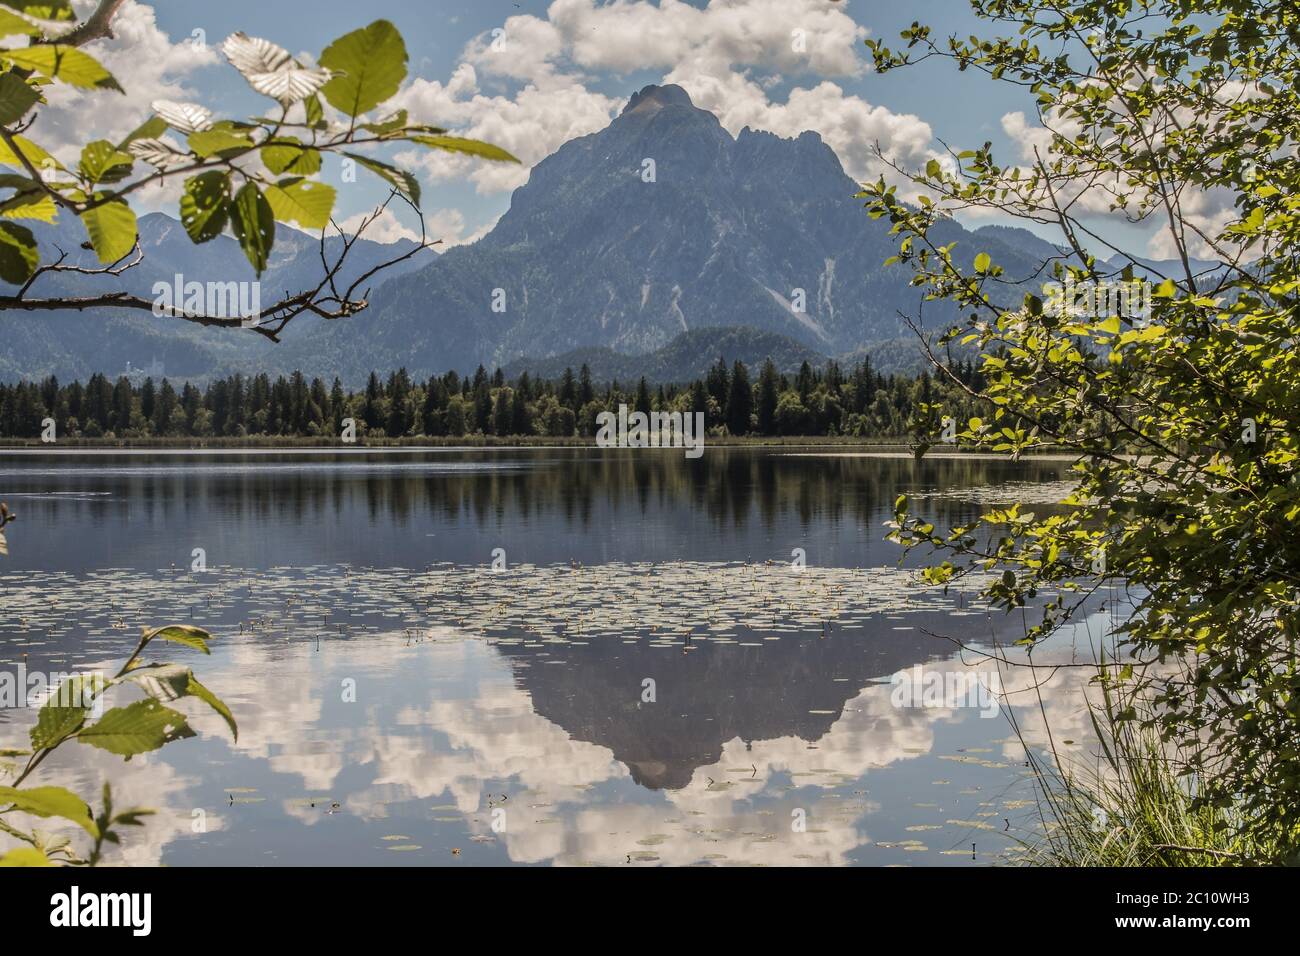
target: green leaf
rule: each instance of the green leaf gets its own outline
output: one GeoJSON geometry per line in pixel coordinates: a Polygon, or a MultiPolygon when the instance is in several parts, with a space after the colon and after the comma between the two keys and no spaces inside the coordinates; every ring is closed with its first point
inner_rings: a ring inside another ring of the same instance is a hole
{"type": "Polygon", "coordinates": [[[188,691],[193,696],[197,697],[206,703],[224,719],[230,729],[235,740],[238,740],[238,728],[232,713],[227,705],[207,688],[203,685],[191,674],[188,691]]]}
{"type": "MultiPolygon", "coordinates": [[[[41,34],[39,27],[27,20],[0,7],[0,37],[4,37],[20,35],[37,36],[41,34]]],[[[3,122],[10,122],[8,119],[3,122]]]]}
{"type": "Polygon", "coordinates": [[[408,122],[408,112],[404,109],[400,109],[390,116],[378,122],[360,124],[358,128],[382,137],[387,137],[405,130],[408,122]]]}
{"type": "MultiPolygon", "coordinates": [[[[0,75],[0,125],[8,125],[22,118],[32,106],[40,100],[40,93],[34,86],[30,85],[19,76],[11,72],[0,75]]],[[[0,28],[3,28],[3,12],[0,12],[0,28]]]]}
{"type": "Polygon", "coordinates": [[[44,818],[55,817],[69,820],[86,830],[92,837],[98,837],[99,832],[88,805],[73,793],[61,787],[48,786],[19,790],[12,787],[0,786],[0,804],[11,804],[18,810],[44,818]]]}
{"type": "Polygon", "coordinates": [[[136,140],[147,139],[156,139],[165,133],[169,127],[165,120],[157,116],[153,116],[137,128],[118,144],[118,148],[123,150],[136,140]]]}
{"type": "MultiPolygon", "coordinates": [[[[26,282],[36,270],[39,264],[39,253],[34,235],[28,228],[8,222],[0,222],[0,280],[15,285],[20,285],[26,282]]],[[[0,545],[3,545],[3,532],[0,532],[0,545]]]]}
{"type": "Polygon", "coordinates": [[[150,808],[138,807],[132,807],[113,816],[113,823],[118,825],[139,826],[144,826],[144,821],[139,817],[155,815],[156,811],[150,808]]]}
{"type": "Polygon", "coordinates": [[[121,679],[138,683],[150,696],[160,700],[171,701],[187,696],[195,697],[207,704],[224,719],[237,741],[238,729],[230,709],[195,677],[191,669],[182,665],[168,663],[147,665],[133,670],[121,679]]]}
{"type": "Polygon", "coordinates": [[[109,710],[96,722],[84,728],[76,735],[76,739],[106,751],[127,757],[155,750],[174,740],[193,737],[194,733],[181,713],[163,706],[150,698],[109,710]]]}
{"type": "Polygon", "coordinates": [[[53,865],[43,852],[33,847],[19,847],[10,851],[0,858],[0,867],[48,867],[53,865]]]}
{"type": "Polygon", "coordinates": [[[331,186],[311,180],[297,178],[283,180],[267,189],[265,194],[277,221],[295,222],[306,229],[322,229],[328,224],[335,197],[335,190],[331,186]]]}
{"type": "Polygon", "coordinates": [[[74,19],[74,12],[71,6],[70,0],[0,0],[0,4],[15,10],[35,19],[55,21],[67,21],[74,19]]]}
{"type": "Polygon", "coordinates": [[[388,182],[402,195],[418,208],[420,199],[420,189],[418,181],[411,173],[379,161],[358,154],[348,153],[342,154],[375,173],[388,182]]]}
{"type": "Polygon", "coordinates": [[[229,158],[251,150],[255,145],[249,137],[233,133],[224,129],[212,129],[191,134],[187,138],[190,148],[198,157],[206,159],[214,156],[229,158]]]}
{"type": "Polygon", "coordinates": [[[26,169],[21,158],[27,159],[38,171],[49,168],[63,170],[63,166],[41,147],[22,136],[16,134],[11,137],[18,151],[13,150],[6,142],[0,140],[0,163],[22,169],[26,169]]]}
{"type": "Polygon", "coordinates": [[[0,173],[0,188],[12,188],[20,192],[38,192],[42,190],[42,182],[25,175],[21,175],[10,173],[0,173]]]}
{"type": "Polygon", "coordinates": [[[274,243],[275,229],[275,216],[270,204],[254,182],[249,181],[236,194],[232,207],[232,228],[247,257],[259,276],[266,269],[270,251],[274,243]]]}
{"type": "MultiPolygon", "coordinates": [[[[206,642],[211,639],[211,634],[203,629],[189,625],[167,625],[147,632],[146,636],[149,641],[158,638],[197,649],[206,654],[210,653],[206,642]]],[[[241,191],[241,195],[248,187],[247,185],[241,191]]]]}
{"type": "Polygon", "coordinates": [[[976,257],[974,263],[974,267],[977,272],[984,273],[988,272],[991,265],[991,257],[986,253],[981,252],[976,257]]]}
{"type": "Polygon", "coordinates": [[[115,147],[107,140],[96,140],[86,145],[83,149],[80,164],[80,171],[92,184],[117,182],[130,173],[134,162],[133,157],[115,147]]]}
{"type": "Polygon", "coordinates": [[[3,57],[18,66],[84,89],[107,89],[124,92],[112,75],[97,60],[75,47],[50,44],[1,51],[3,57]]]}
{"type": "Polygon", "coordinates": [[[409,137],[411,141],[427,146],[433,149],[467,154],[494,161],[520,163],[518,159],[508,152],[498,147],[480,141],[451,136],[416,135],[409,137]]]}
{"type": "Polygon", "coordinates": [[[336,73],[320,90],[329,103],[349,116],[356,117],[371,110],[396,93],[407,73],[407,53],[403,39],[394,25],[387,20],[378,20],[364,28],[347,34],[331,43],[321,54],[318,64],[336,73]]]}
{"type": "Polygon", "coordinates": [[[116,262],[129,254],[134,247],[137,237],[137,221],[134,213],[125,201],[115,199],[86,211],[79,216],[85,226],[92,245],[100,262],[106,264],[116,262]]]}
{"type": "Polygon", "coordinates": [[[319,150],[305,146],[294,138],[280,138],[263,146],[261,150],[262,161],[271,172],[277,175],[286,174],[308,176],[319,172],[321,165],[321,158],[319,150]]]}
{"type": "Polygon", "coordinates": [[[24,219],[55,223],[57,218],[57,208],[51,196],[47,193],[24,193],[15,195],[0,203],[0,217],[8,219],[24,219]]]}
{"type": "Polygon", "coordinates": [[[230,190],[230,177],[227,171],[209,171],[190,178],[185,182],[185,190],[180,201],[180,220],[194,243],[204,243],[221,234],[229,218],[230,190]]]}
{"type": "Polygon", "coordinates": [[[323,108],[318,95],[314,94],[304,100],[305,118],[308,125],[314,128],[325,126],[323,108]]]}
{"type": "Polygon", "coordinates": [[[106,688],[106,682],[101,674],[75,676],[65,681],[38,712],[38,720],[29,733],[33,749],[44,749],[53,747],[80,729],[94,700],[106,688]]]}

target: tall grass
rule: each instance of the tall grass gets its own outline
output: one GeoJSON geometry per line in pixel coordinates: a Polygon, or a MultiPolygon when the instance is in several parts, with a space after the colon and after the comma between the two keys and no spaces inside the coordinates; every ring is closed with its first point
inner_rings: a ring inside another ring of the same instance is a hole
{"type": "Polygon", "coordinates": [[[1027,846],[1021,862],[1031,865],[1092,867],[1182,867],[1262,865],[1278,860],[1279,847],[1261,845],[1243,833],[1241,815],[1232,807],[1221,807],[1197,800],[1202,790],[1198,777],[1181,766],[1176,755],[1143,720],[1119,720],[1114,690],[1105,689],[1102,705],[1088,704],[1102,755],[1095,767],[1064,763],[1058,754],[1037,755],[1025,748],[1037,781],[1041,837],[1027,846]]]}

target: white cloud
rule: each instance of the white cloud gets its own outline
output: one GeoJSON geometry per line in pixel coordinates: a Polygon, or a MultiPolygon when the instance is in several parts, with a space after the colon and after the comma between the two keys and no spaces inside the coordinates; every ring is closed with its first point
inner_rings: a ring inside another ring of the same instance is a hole
{"type": "MultiPolygon", "coordinates": [[[[1120,220],[1126,213],[1110,209],[1117,194],[1129,194],[1131,210],[1136,211],[1142,198],[1153,206],[1148,221],[1157,226],[1146,240],[1145,255],[1160,260],[1176,259],[1180,256],[1179,240],[1185,241],[1190,256],[1214,260],[1222,257],[1202,236],[1216,238],[1226,226],[1240,218],[1233,192],[1221,189],[1179,191],[1178,202],[1180,217],[1190,228],[1177,240],[1164,221],[1163,207],[1157,194],[1129,186],[1125,178],[1117,175],[1109,181],[1099,176],[1079,179],[1066,185],[1055,184],[1056,200],[1079,215],[1120,220]]],[[[1049,164],[1053,130],[1043,125],[1031,123],[1021,111],[1006,113],[1001,120],[1003,131],[1017,148],[1023,171],[1041,159],[1049,164]]],[[[1069,138],[1077,136],[1083,129],[1075,119],[1052,119],[1056,133],[1069,138]]],[[[1163,137],[1157,128],[1151,135],[1157,146],[1163,137]]],[[[1108,249],[1095,249],[1105,257],[1114,253],[1108,249]]],[[[1048,197],[1040,194],[1038,200],[1045,203],[1048,197]]],[[[1130,254],[1141,254],[1137,249],[1130,254]]]]}
{"type": "MultiPolygon", "coordinates": [[[[391,243],[403,239],[419,240],[419,232],[399,220],[392,210],[384,210],[381,215],[367,226],[363,235],[365,239],[382,243],[391,243]]],[[[372,213],[364,210],[351,216],[339,223],[340,230],[347,235],[352,235],[360,228],[366,218],[372,213]]]]}
{"type": "Polygon", "coordinates": [[[455,154],[412,150],[398,155],[398,160],[408,167],[417,166],[433,181],[469,176],[481,194],[513,190],[527,181],[529,168],[570,139],[604,128],[622,101],[585,88],[577,79],[569,78],[562,83],[556,78],[542,87],[530,83],[512,96],[484,94],[479,90],[476,71],[469,63],[462,63],[446,84],[417,78],[398,95],[395,105],[408,109],[415,120],[456,128],[456,133],[498,144],[519,158],[523,165],[491,164],[455,154]]]}
{"type": "Polygon", "coordinates": [[[544,19],[528,15],[509,17],[500,32],[486,32],[467,45],[461,62],[447,83],[417,78],[398,97],[419,120],[455,128],[459,133],[503,145],[523,161],[524,167],[490,165],[455,155],[407,152],[397,157],[436,181],[468,176],[481,194],[512,190],[527,181],[528,169],[568,140],[604,128],[625,102],[594,90],[592,75],[666,70],[664,81],[682,85],[700,107],[714,112],[733,136],[746,125],[790,137],[812,128],[837,152],[849,173],[862,180],[880,171],[870,152],[878,141],[890,157],[908,165],[932,158],[930,127],[918,117],[873,105],[829,80],[791,90],[783,103],[769,98],[769,91],[787,76],[858,76],[867,70],[862,42],[868,32],[841,8],[820,0],[713,0],[702,9],[674,0],[620,0],[601,6],[594,0],[554,0],[544,19]],[[520,86],[512,93],[495,91],[497,83],[520,86]]]}
{"type": "Polygon", "coordinates": [[[889,158],[909,167],[920,165],[938,153],[931,149],[932,133],[930,126],[915,115],[895,113],[883,107],[873,105],[828,80],[812,88],[795,88],[783,104],[770,99],[766,91],[751,79],[735,73],[719,77],[677,69],[665,78],[666,82],[677,83],[688,91],[696,105],[717,115],[723,126],[734,135],[747,126],[791,138],[808,129],[817,131],[836,152],[849,175],[861,181],[883,172],[871,149],[878,143],[889,158]]]}
{"type": "Polygon", "coordinates": [[[547,16],[563,36],[567,52],[579,67],[624,73],[642,69],[668,69],[689,60],[717,74],[738,66],[833,75],[856,75],[863,72],[862,43],[868,32],[838,7],[820,0],[713,0],[702,10],[676,0],[663,0],[658,4],[637,0],[621,0],[599,7],[594,0],[555,0],[547,16]]]}
{"type": "MultiPolygon", "coordinates": [[[[111,23],[115,38],[96,40],[83,48],[113,74],[127,95],[104,91],[80,91],[64,84],[54,84],[47,93],[51,108],[42,112],[31,136],[65,162],[76,160],[84,143],[101,137],[116,142],[149,117],[152,100],[192,101],[200,98],[191,82],[195,73],[219,62],[212,43],[196,44],[188,36],[175,42],[159,28],[154,9],[135,0],[127,0],[111,23]]],[[[79,0],[74,4],[79,15],[85,18],[96,4],[91,0],[79,0]]]]}
{"type": "MultiPolygon", "coordinates": [[[[479,227],[470,231],[463,213],[456,208],[442,208],[424,214],[426,239],[431,242],[438,241],[437,250],[441,252],[455,246],[472,243],[487,233],[496,224],[496,219],[490,220],[479,227]]],[[[418,229],[398,218],[391,209],[387,209],[365,229],[364,237],[373,241],[388,244],[403,239],[418,241],[421,237],[418,229]]],[[[344,219],[339,225],[344,233],[353,234],[371,212],[363,211],[344,219]]]]}
{"type": "Polygon", "coordinates": [[[553,81],[562,79],[556,63],[563,57],[565,42],[559,30],[549,21],[530,16],[512,16],[507,19],[504,26],[480,35],[468,45],[462,57],[466,64],[500,76],[529,81],[535,85],[545,87],[553,81]]]}

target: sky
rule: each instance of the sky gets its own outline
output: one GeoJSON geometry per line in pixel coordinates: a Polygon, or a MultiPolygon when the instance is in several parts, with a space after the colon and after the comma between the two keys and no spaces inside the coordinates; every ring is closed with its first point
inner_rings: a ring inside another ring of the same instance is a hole
{"type": "MultiPolygon", "coordinates": [[[[407,108],[414,119],[502,145],[524,161],[520,168],[413,149],[391,155],[421,176],[425,218],[431,233],[451,246],[487,232],[509,205],[510,193],[527,179],[528,169],[571,138],[600,130],[616,116],[631,94],[649,83],[678,82],[734,135],[746,125],[791,137],[809,128],[819,132],[852,177],[863,181],[879,173],[869,150],[878,141],[892,158],[914,167],[942,154],[945,143],[962,150],[990,141],[1008,159],[1019,159],[1036,123],[1032,102],[1022,91],[938,61],[879,76],[870,67],[867,36],[892,40],[915,19],[934,25],[937,34],[988,32],[970,13],[966,0],[588,0],[309,0],[168,0],[152,4],[128,0],[117,19],[117,38],[88,47],[116,76],[129,95],[60,91],[32,137],[60,156],[91,137],[124,135],[145,119],[155,98],[202,103],[224,118],[263,113],[271,102],[253,92],[219,52],[220,41],[236,30],[272,40],[309,61],[336,37],[378,18],[390,19],[405,37],[410,61],[408,78],[392,104],[407,108]]],[[[352,222],[385,196],[386,189],[368,175],[344,185],[328,162],[322,176],[339,188],[339,218],[352,222]]],[[[372,238],[394,238],[413,229],[410,216],[385,218],[372,238]]],[[[176,185],[144,197],[143,205],[176,214],[176,185]]],[[[92,0],[74,0],[82,13],[94,6],[92,0]]]]}

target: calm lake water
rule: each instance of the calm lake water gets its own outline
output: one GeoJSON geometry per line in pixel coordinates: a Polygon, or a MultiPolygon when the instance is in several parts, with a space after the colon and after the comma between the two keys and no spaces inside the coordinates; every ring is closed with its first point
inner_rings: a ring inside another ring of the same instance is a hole
{"type": "MultiPolygon", "coordinates": [[[[982,609],[967,595],[922,587],[883,536],[895,496],[907,491],[940,527],[969,519],[988,502],[1059,499],[1068,464],[850,454],[842,451],[710,448],[695,462],[672,450],[521,449],[258,453],[0,453],[0,495],[19,516],[0,564],[0,673],[116,670],[142,625],[197,623],[215,635],[211,657],[171,644],[146,657],[184,662],[231,707],[240,726],[237,743],[214,714],[181,702],[199,735],[130,762],[69,742],[30,779],[94,793],[110,778],[119,804],[145,804],[160,811],[109,859],[132,864],[572,865],[738,864],[983,865],[1014,858],[1037,818],[1021,746],[1007,717],[1011,708],[1032,742],[1040,738],[1045,714],[1059,746],[1084,748],[1087,720],[1076,686],[1059,678],[1030,695],[1027,677],[1000,669],[947,638],[988,649],[1023,635],[1023,618],[982,609]],[[932,696],[934,674],[949,693],[932,696]]],[[[1036,662],[1077,659],[1101,628],[1101,610],[1038,654],[1036,662]]],[[[38,700],[0,710],[0,748],[24,746],[38,700]]]]}

